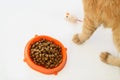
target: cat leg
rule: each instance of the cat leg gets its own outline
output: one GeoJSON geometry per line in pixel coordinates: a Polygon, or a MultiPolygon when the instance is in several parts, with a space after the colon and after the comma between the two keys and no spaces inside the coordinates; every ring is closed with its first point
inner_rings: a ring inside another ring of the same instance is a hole
{"type": "MultiPolygon", "coordinates": [[[[120,58],[118,57],[112,56],[110,53],[106,52],[102,52],[100,56],[101,61],[103,61],[105,63],[116,66],[120,67],[120,58]]],[[[117,50],[118,50],[119,53],[120,51],[120,27],[118,26],[114,26],[112,30],[113,34],[113,41],[117,50]]]]}
{"type": "MultiPolygon", "coordinates": [[[[115,26],[114,28],[113,26],[112,33],[113,37],[113,41],[117,50],[118,50],[119,53],[120,51],[120,26],[115,26]]],[[[119,25],[120,25],[120,24],[119,23],[119,25]]]]}
{"type": "Polygon", "coordinates": [[[98,21],[94,22],[94,19],[89,19],[87,16],[84,20],[82,31],[80,34],[78,33],[74,35],[73,36],[72,41],[77,44],[81,44],[90,38],[90,37],[97,28],[98,26],[97,22],[98,21]]]}
{"type": "Polygon", "coordinates": [[[100,54],[100,58],[102,62],[106,63],[111,65],[120,67],[120,58],[113,56],[109,53],[107,52],[103,52],[100,54]]]}

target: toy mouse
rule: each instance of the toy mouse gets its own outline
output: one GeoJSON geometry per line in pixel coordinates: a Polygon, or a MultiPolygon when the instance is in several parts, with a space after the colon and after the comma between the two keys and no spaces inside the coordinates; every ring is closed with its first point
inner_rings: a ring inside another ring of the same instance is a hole
{"type": "Polygon", "coordinates": [[[66,20],[70,22],[71,23],[75,23],[73,24],[80,22],[82,22],[82,20],[78,19],[76,16],[70,15],[71,14],[67,12],[66,15],[66,20]]]}

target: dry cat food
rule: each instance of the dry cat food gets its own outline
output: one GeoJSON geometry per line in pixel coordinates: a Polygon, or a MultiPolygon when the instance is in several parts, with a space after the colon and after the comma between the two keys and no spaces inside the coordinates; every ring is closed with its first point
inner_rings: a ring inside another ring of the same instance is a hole
{"type": "Polygon", "coordinates": [[[44,68],[51,69],[57,67],[62,61],[62,50],[60,46],[55,44],[54,42],[46,40],[47,39],[42,39],[32,44],[30,50],[30,56],[33,62],[38,65],[41,66],[46,67],[44,68]]]}

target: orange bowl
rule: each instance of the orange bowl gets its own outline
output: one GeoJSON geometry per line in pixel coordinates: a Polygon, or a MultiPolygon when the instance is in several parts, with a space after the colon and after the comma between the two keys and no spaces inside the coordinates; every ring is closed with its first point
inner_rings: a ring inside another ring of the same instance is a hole
{"type": "Polygon", "coordinates": [[[55,74],[55,75],[61,70],[62,70],[66,63],[67,57],[66,50],[67,50],[63,45],[62,43],[55,39],[51,37],[45,35],[41,35],[39,36],[37,35],[29,41],[28,42],[26,45],[24,52],[24,61],[33,69],[39,72],[46,74],[55,74]],[[48,69],[44,67],[38,65],[34,63],[30,57],[30,49],[32,44],[40,40],[41,39],[45,39],[51,41],[52,41],[56,44],[60,46],[62,49],[62,54],[63,58],[62,56],[62,61],[59,65],[59,66],[56,67],[51,69],[48,69]]]}

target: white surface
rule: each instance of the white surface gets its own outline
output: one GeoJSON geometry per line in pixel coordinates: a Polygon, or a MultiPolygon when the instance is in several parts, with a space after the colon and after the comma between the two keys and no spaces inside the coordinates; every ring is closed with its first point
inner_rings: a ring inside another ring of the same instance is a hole
{"type": "Polygon", "coordinates": [[[0,43],[0,74],[0,80],[75,80],[120,80],[120,68],[115,67],[102,63],[99,59],[100,52],[105,51],[113,52],[113,55],[117,55],[117,52],[113,44],[111,34],[112,36],[111,30],[109,30],[103,29],[103,27],[98,29],[90,39],[82,45],[78,45],[74,44],[71,40],[74,33],[81,32],[82,27],[82,23],[75,25],[69,23],[64,20],[65,12],[69,12],[76,15],[77,16],[81,19],[83,19],[83,17],[82,0],[0,0],[0,33],[1,38],[0,43]],[[32,38],[35,34],[42,35],[47,35],[55,38],[62,42],[67,49],[67,53],[68,59],[65,67],[59,72],[57,76],[53,75],[47,75],[39,73],[31,69],[27,64],[23,62],[24,54],[24,48],[28,40],[32,38]]]}

